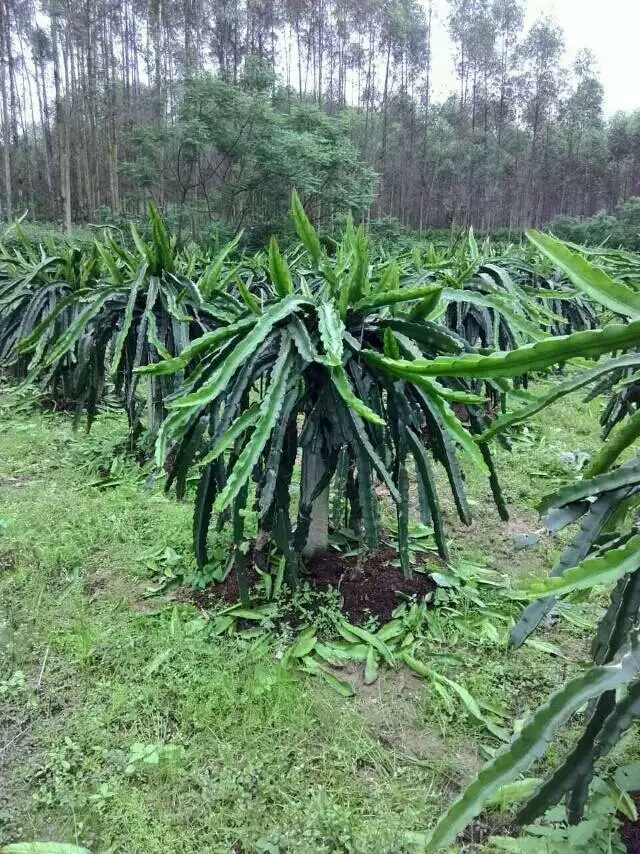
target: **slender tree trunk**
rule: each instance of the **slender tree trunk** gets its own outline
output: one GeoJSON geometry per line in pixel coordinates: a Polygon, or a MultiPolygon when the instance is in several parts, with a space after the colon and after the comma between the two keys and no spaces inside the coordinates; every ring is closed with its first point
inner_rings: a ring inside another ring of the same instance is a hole
{"type": "Polygon", "coordinates": [[[389,84],[391,53],[391,40],[388,41],[387,52],[383,96],[383,121],[382,134],[381,157],[381,179],[383,187],[388,183],[387,178],[386,169],[388,134],[388,106],[389,84]]]}
{"type": "MultiPolygon", "coordinates": [[[[49,111],[46,89],[44,65],[44,59],[34,58],[35,72],[36,91],[43,130],[44,142],[44,151],[45,177],[50,204],[54,195],[51,164],[53,157],[53,150],[49,111]],[[40,77],[41,85],[39,85],[38,72],[40,72],[40,77]]],[[[55,210],[55,203],[52,208],[55,210]]]]}
{"type": "Polygon", "coordinates": [[[2,92],[2,112],[3,134],[3,155],[5,186],[5,216],[7,221],[11,221],[13,217],[12,190],[11,159],[11,133],[8,102],[6,80],[6,70],[4,59],[0,63],[0,73],[1,75],[0,84],[2,92]]]}
{"type": "Polygon", "coordinates": [[[56,5],[56,0],[52,0],[50,7],[51,27],[51,37],[53,58],[56,118],[56,127],[58,138],[58,148],[60,179],[60,195],[62,206],[64,227],[69,231],[72,225],[71,214],[69,150],[68,131],[62,95],[62,89],[60,75],[60,62],[58,44],[58,11],[56,5]]]}
{"type": "Polygon", "coordinates": [[[5,53],[6,36],[9,26],[4,3],[0,1],[0,8],[2,35],[2,54],[0,58],[0,83],[2,98],[3,149],[3,156],[5,183],[5,216],[7,221],[11,221],[13,217],[12,181],[11,164],[11,126],[9,104],[7,68],[8,60],[5,53]]]}

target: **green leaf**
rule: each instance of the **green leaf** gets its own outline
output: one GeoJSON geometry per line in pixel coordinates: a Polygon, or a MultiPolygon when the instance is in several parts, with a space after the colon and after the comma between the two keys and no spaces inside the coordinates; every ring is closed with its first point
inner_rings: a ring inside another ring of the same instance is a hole
{"type": "Polygon", "coordinates": [[[613,690],[631,681],[640,667],[640,645],[634,636],[631,650],[612,664],[592,668],[576,677],[552,695],[546,703],[542,705],[509,744],[503,747],[456,800],[440,819],[430,834],[426,849],[428,854],[453,843],[457,835],[480,812],[484,805],[504,784],[508,783],[545,753],[547,747],[557,730],[573,713],[587,702],[607,691],[613,690]]]}
{"type": "Polygon", "coordinates": [[[489,809],[494,809],[502,811],[515,804],[519,803],[531,794],[538,787],[541,782],[541,778],[533,777],[535,778],[526,778],[501,786],[493,796],[487,800],[486,805],[489,809]]]}
{"type": "MultiPolygon", "coordinates": [[[[595,381],[609,373],[627,367],[634,367],[640,364],[640,354],[632,353],[632,354],[600,363],[593,369],[573,375],[566,380],[558,383],[554,383],[550,392],[533,400],[530,404],[521,407],[509,413],[499,416],[481,436],[481,441],[486,441],[508,427],[522,423],[543,409],[565,396],[595,381]]],[[[600,473],[594,470],[593,474],[600,473]]]]}
{"type": "Polygon", "coordinates": [[[525,639],[525,645],[544,653],[557,657],[568,660],[568,656],[565,655],[560,648],[551,643],[531,638],[525,639]]]}
{"type": "Polygon", "coordinates": [[[289,651],[291,656],[295,658],[303,658],[309,655],[316,645],[317,638],[315,628],[311,627],[301,632],[292,646],[289,651]]]}
{"type": "Polygon", "coordinates": [[[422,320],[418,322],[413,322],[390,317],[382,319],[381,323],[385,329],[389,328],[426,349],[429,352],[460,354],[465,351],[462,340],[454,336],[451,332],[441,325],[429,320],[422,320]]]}
{"type": "Polygon", "coordinates": [[[376,652],[374,648],[370,647],[366,658],[364,673],[364,682],[367,686],[372,684],[378,679],[378,662],[376,652]]]}
{"type": "Polygon", "coordinates": [[[412,383],[422,389],[429,389],[429,391],[435,391],[440,398],[445,401],[475,405],[479,404],[484,405],[487,401],[486,396],[472,393],[456,388],[452,389],[442,385],[435,380],[424,377],[413,377],[411,381],[412,383]]]}
{"type": "Polygon", "coordinates": [[[199,463],[200,466],[205,466],[220,456],[231,447],[232,447],[238,437],[242,435],[248,429],[256,424],[260,415],[260,408],[258,404],[254,403],[237,418],[232,424],[216,441],[213,447],[199,463]]]}
{"type": "Polygon", "coordinates": [[[100,255],[108,270],[111,281],[115,284],[122,284],[122,273],[116,261],[116,255],[100,242],[96,241],[95,245],[99,254],[100,255]]]}
{"type": "Polygon", "coordinates": [[[398,486],[398,491],[401,499],[397,507],[398,537],[398,551],[400,558],[401,567],[404,578],[410,579],[412,575],[409,544],[409,515],[410,511],[409,504],[409,478],[405,462],[405,458],[399,465],[397,476],[398,486]]]}
{"type": "Polygon", "coordinates": [[[393,666],[395,660],[392,652],[388,646],[381,639],[375,635],[358,626],[352,625],[343,620],[342,626],[345,630],[375,649],[390,666],[393,666]]]}
{"type": "Polygon", "coordinates": [[[386,358],[375,351],[363,350],[362,354],[370,363],[404,379],[410,379],[415,375],[441,377],[466,377],[482,379],[517,376],[544,369],[577,357],[593,357],[617,350],[626,350],[637,346],[640,339],[640,320],[626,325],[612,324],[600,330],[591,330],[550,338],[509,351],[498,351],[489,355],[467,354],[455,357],[441,356],[430,360],[398,361],[386,358]]]}
{"type": "Polygon", "coordinates": [[[383,337],[383,351],[385,356],[394,359],[400,359],[401,357],[400,348],[391,328],[385,326],[383,337]]]}
{"type": "Polygon", "coordinates": [[[292,193],[291,204],[291,211],[295,229],[300,239],[311,256],[314,266],[318,269],[322,255],[321,245],[317,235],[307,216],[295,188],[292,193]]]}
{"type": "Polygon", "coordinates": [[[349,698],[355,696],[355,691],[348,681],[340,679],[333,674],[321,668],[319,675],[329,686],[341,696],[345,698],[349,698]]]}
{"type": "Polygon", "coordinates": [[[179,501],[183,499],[186,491],[187,475],[195,456],[201,448],[203,436],[206,428],[205,419],[195,417],[189,425],[182,438],[165,484],[165,491],[168,492],[175,480],[176,486],[176,495],[179,501]]]}
{"type": "Polygon", "coordinates": [[[0,850],[3,854],[92,854],[88,849],[77,845],[53,842],[32,842],[30,843],[14,843],[2,846],[0,850]]]}
{"type": "MultiPolygon", "coordinates": [[[[603,692],[589,710],[587,723],[575,745],[565,756],[562,762],[518,811],[517,820],[524,824],[534,821],[567,793],[567,816],[571,822],[580,821],[588,793],[589,784],[594,774],[596,759],[605,755],[615,746],[640,712],[640,680],[635,679],[628,688],[623,698],[616,704],[616,693],[613,689],[603,692]]],[[[626,649],[625,637],[629,635],[628,631],[618,638],[617,647],[626,649]]],[[[632,651],[636,642],[632,631],[631,636],[632,651]]]]}
{"type": "MultiPolygon", "coordinates": [[[[446,428],[439,424],[443,453],[442,462],[445,468],[456,507],[460,520],[466,525],[472,525],[471,512],[467,500],[464,481],[452,439],[446,428]]],[[[491,478],[491,472],[487,466],[487,471],[491,478]]]]}
{"type": "Polygon", "coordinates": [[[298,390],[294,388],[286,394],[281,413],[272,433],[262,484],[260,491],[258,508],[260,519],[264,519],[273,504],[279,482],[283,477],[283,470],[281,465],[282,455],[288,432],[296,427],[292,423],[292,413],[299,400],[298,390]]]}
{"type": "Polygon", "coordinates": [[[293,283],[291,274],[288,264],[281,254],[275,237],[272,235],[269,245],[269,265],[270,277],[279,296],[284,297],[293,292],[293,283]]]}
{"type": "Polygon", "coordinates": [[[457,682],[448,678],[437,672],[433,671],[432,678],[450,688],[457,694],[467,710],[472,716],[483,723],[485,723],[485,719],[474,697],[461,685],[457,682]]]}
{"type": "Polygon", "coordinates": [[[156,348],[158,355],[164,360],[171,360],[172,358],[171,354],[166,348],[163,343],[159,338],[155,316],[151,310],[145,310],[145,316],[148,328],[147,333],[147,337],[149,344],[156,348]]]}
{"type": "Polygon", "coordinates": [[[336,644],[317,642],[315,648],[315,653],[332,665],[341,664],[346,662],[357,661],[362,662],[366,661],[370,648],[366,644],[353,642],[340,646],[336,644]]]}
{"type": "Polygon", "coordinates": [[[446,301],[467,304],[473,306],[481,306],[492,309],[507,318],[513,327],[524,333],[530,339],[535,341],[544,339],[548,336],[538,325],[525,317],[517,309],[518,303],[512,299],[503,297],[497,294],[486,294],[479,291],[445,288],[442,293],[442,299],[446,301]],[[516,310],[512,307],[516,304],[516,310]]]}
{"type": "Polygon", "coordinates": [[[341,365],[332,367],[330,370],[332,381],[338,393],[348,406],[356,412],[363,418],[371,423],[384,426],[386,422],[355,395],[351,387],[344,368],[341,365]]]}
{"type": "Polygon", "coordinates": [[[318,315],[318,327],[326,355],[324,361],[327,365],[336,366],[342,366],[345,327],[334,304],[326,301],[320,304],[317,311],[318,315]]]}
{"type": "MultiPolygon", "coordinates": [[[[243,236],[243,232],[241,230],[234,238],[221,249],[215,260],[205,272],[198,283],[198,287],[203,297],[208,298],[216,288],[220,280],[220,276],[226,260],[229,255],[236,247],[243,236]]],[[[230,271],[230,276],[235,275],[236,268],[230,271]]]]}
{"type": "Polygon", "coordinates": [[[474,235],[473,227],[471,226],[469,229],[468,237],[469,253],[472,260],[475,261],[479,260],[480,256],[478,245],[474,235]]]}
{"type": "MultiPolygon", "coordinates": [[[[337,280],[333,282],[334,294],[337,287],[342,289],[339,295],[339,305],[341,317],[345,317],[349,304],[363,299],[370,290],[371,286],[368,277],[369,266],[368,247],[368,242],[361,226],[354,235],[355,263],[352,262],[347,285],[339,284],[337,280]]],[[[325,276],[331,268],[325,264],[325,276]]]]}
{"type": "Polygon", "coordinates": [[[422,678],[431,678],[433,675],[433,670],[427,665],[419,661],[409,654],[409,653],[405,651],[401,653],[402,658],[406,665],[422,678]]]}
{"type": "Polygon", "coordinates": [[[585,479],[590,479],[607,471],[618,459],[622,453],[640,437],[640,412],[636,412],[623,423],[618,425],[590,462],[584,473],[585,479]]]}
{"type": "Polygon", "coordinates": [[[556,492],[544,498],[538,507],[541,514],[546,513],[550,508],[559,507],[608,492],[614,491],[624,487],[635,486],[640,483],[640,458],[636,458],[633,463],[621,466],[613,471],[578,481],[561,488],[556,492]]]}
{"type": "Polygon", "coordinates": [[[423,486],[434,529],[434,535],[440,556],[445,560],[449,560],[449,551],[442,523],[442,517],[438,502],[436,482],[426,449],[415,432],[407,427],[407,437],[416,465],[416,469],[423,486]]]}
{"type": "Polygon", "coordinates": [[[402,619],[394,619],[380,627],[376,633],[377,637],[386,642],[401,636],[404,632],[404,625],[402,619]]]}
{"type": "Polygon", "coordinates": [[[622,577],[640,569],[640,535],[635,535],[624,546],[607,551],[601,556],[590,557],[577,566],[567,570],[559,577],[552,577],[531,583],[523,592],[527,598],[537,599],[551,595],[560,596],[578,590],[589,589],[597,585],[613,584],[622,577]]]}
{"type": "Polygon", "coordinates": [[[235,282],[238,290],[243,301],[250,311],[259,316],[261,315],[262,311],[261,305],[251,292],[241,278],[237,275],[235,282]]]}
{"type": "Polygon", "coordinates": [[[595,663],[600,664],[607,663],[614,658],[618,651],[623,639],[637,620],[640,613],[640,572],[621,578],[616,585],[612,593],[609,607],[600,621],[595,635],[592,640],[591,653],[595,663]]]}
{"type": "Polygon", "coordinates": [[[182,371],[187,367],[188,363],[205,350],[215,350],[224,342],[255,327],[257,322],[255,316],[252,316],[205,334],[201,336],[184,349],[178,357],[152,365],[139,367],[137,373],[160,375],[167,375],[182,371]]]}
{"type": "Polygon", "coordinates": [[[306,299],[290,296],[281,300],[265,312],[260,319],[253,322],[253,328],[240,340],[215,373],[213,379],[196,392],[184,396],[172,401],[171,408],[175,409],[186,407],[205,406],[225,390],[238,371],[242,368],[253,353],[263,342],[273,327],[293,313],[298,308],[308,303],[306,299]]]}
{"type": "Polygon", "coordinates": [[[602,305],[614,312],[630,318],[640,318],[640,294],[623,284],[614,282],[603,269],[595,267],[556,238],[542,234],[534,230],[526,231],[529,240],[558,267],[563,271],[577,288],[602,305]]]}
{"type": "Polygon", "coordinates": [[[405,302],[428,299],[430,305],[432,300],[437,304],[440,298],[442,291],[442,287],[437,285],[423,285],[411,288],[407,287],[385,292],[372,294],[354,304],[352,311],[357,312],[366,312],[378,308],[405,302]]]}
{"type": "Polygon", "coordinates": [[[294,316],[288,326],[287,329],[294,343],[299,354],[305,362],[309,363],[317,359],[317,351],[306,327],[302,320],[298,317],[294,316]]]}
{"type": "Polygon", "coordinates": [[[109,292],[104,292],[96,295],[92,300],[89,306],[83,311],[57,340],[54,346],[44,362],[45,367],[50,366],[70,350],[84,333],[87,327],[98,315],[102,309],[105,303],[113,294],[109,292]]]}
{"type": "Polygon", "coordinates": [[[270,385],[260,405],[260,416],[255,428],[228,477],[225,487],[216,499],[215,508],[217,512],[222,512],[235,498],[249,478],[254,467],[267,442],[280,413],[286,392],[286,387],[292,364],[291,357],[291,339],[287,336],[282,345],[280,354],[272,372],[270,385]]]}
{"type": "Polygon", "coordinates": [[[140,236],[135,223],[130,223],[130,229],[133,241],[138,252],[142,259],[148,264],[151,269],[154,265],[154,259],[150,249],[140,236]]]}
{"type": "Polygon", "coordinates": [[[122,324],[115,341],[113,354],[111,362],[111,371],[115,372],[119,366],[123,348],[125,342],[130,330],[137,297],[141,283],[146,273],[147,266],[144,262],[139,273],[132,285],[125,311],[122,324]]]}
{"type": "Polygon", "coordinates": [[[567,801],[567,811],[570,820],[574,820],[574,816],[581,818],[588,795],[588,783],[594,775],[596,761],[607,755],[613,749],[618,746],[624,735],[640,717],[640,679],[636,679],[627,689],[626,693],[606,717],[596,741],[592,740],[590,745],[581,754],[575,765],[575,787],[567,801]]]}
{"type": "Polygon", "coordinates": [[[630,792],[640,791],[640,761],[636,761],[619,767],[615,770],[615,782],[623,791],[630,792]]]}
{"type": "Polygon", "coordinates": [[[198,566],[203,567],[208,563],[207,539],[213,504],[217,489],[217,484],[215,474],[214,463],[210,463],[204,470],[198,482],[193,517],[193,532],[194,552],[198,566]]]}
{"type": "MultiPolygon", "coordinates": [[[[154,247],[156,251],[157,262],[157,266],[166,271],[172,272],[174,268],[174,261],[171,240],[165,222],[154,205],[150,203],[148,206],[148,212],[151,223],[151,230],[154,247]]],[[[156,269],[155,273],[160,274],[160,269],[156,269]]]]}
{"type": "MultiPolygon", "coordinates": [[[[348,406],[344,411],[347,434],[351,434],[353,441],[364,453],[383,481],[396,505],[400,503],[400,496],[392,477],[389,471],[369,440],[365,427],[358,413],[348,406]]],[[[361,481],[369,492],[370,480],[361,481]]],[[[359,471],[359,480],[362,475],[359,471]]]]}
{"type": "MultiPolygon", "coordinates": [[[[610,517],[622,496],[622,492],[610,492],[603,495],[591,505],[581,524],[580,529],[573,541],[565,550],[550,572],[551,577],[560,576],[565,570],[577,565],[586,558],[604,526],[610,517]]],[[[518,649],[553,606],[556,597],[531,602],[525,609],[510,634],[510,645],[518,649]]],[[[568,523],[576,520],[571,516],[568,523]]],[[[578,516],[584,513],[583,508],[578,516]]]]}
{"type": "Polygon", "coordinates": [[[259,609],[253,609],[241,606],[235,606],[227,612],[236,619],[241,619],[259,622],[270,616],[269,612],[259,609]]]}
{"type": "Polygon", "coordinates": [[[426,379],[422,380],[419,378],[418,386],[424,390],[429,402],[448,431],[451,438],[460,445],[481,473],[488,477],[489,471],[478,445],[474,439],[458,419],[452,409],[441,397],[438,386],[426,379]]]}
{"type": "Polygon", "coordinates": [[[354,696],[355,692],[352,686],[346,680],[342,680],[326,670],[318,661],[307,655],[303,660],[303,670],[313,675],[320,676],[334,690],[343,697],[348,698],[354,696]]]}
{"type": "Polygon", "coordinates": [[[417,305],[413,307],[409,313],[409,321],[422,321],[429,317],[435,310],[438,307],[442,294],[441,288],[438,292],[435,291],[431,294],[420,301],[417,305]]]}

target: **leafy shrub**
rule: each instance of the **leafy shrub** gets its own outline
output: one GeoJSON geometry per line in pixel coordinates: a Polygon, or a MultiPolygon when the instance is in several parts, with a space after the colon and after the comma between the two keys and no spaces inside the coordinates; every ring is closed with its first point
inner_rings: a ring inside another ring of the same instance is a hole
{"type": "Polygon", "coordinates": [[[286,560],[288,584],[295,587],[298,557],[327,549],[330,484],[343,500],[337,515],[374,550],[379,542],[380,510],[376,496],[376,481],[383,483],[396,510],[401,565],[408,576],[411,571],[408,542],[410,463],[415,466],[423,522],[433,524],[438,548],[444,557],[448,552],[430,459],[444,464],[460,518],[467,524],[471,520],[455,444],[489,477],[500,511],[507,516],[488,447],[479,448],[456,416],[451,403],[467,406],[472,430],[483,429],[485,396],[455,376],[442,382],[389,372],[385,362],[400,358],[431,359],[440,353],[463,354],[470,346],[429,317],[438,307],[442,288],[431,283],[403,284],[397,264],[371,269],[367,240],[361,230],[347,229],[331,260],[294,194],[291,211],[305,251],[291,268],[272,239],[268,261],[269,276],[249,289],[238,279],[237,310],[231,320],[195,341],[177,357],[139,370],[156,377],[186,373],[183,383],[170,402],[170,414],[159,433],[156,462],[163,464],[170,446],[173,463],[168,480],[183,495],[188,470],[197,466],[199,479],[194,520],[195,551],[201,565],[207,563],[207,532],[214,509],[221,525],[231,514],[239,585],[246,597],[244,538],[245,521],[251,507],[257,514],[261,536],[271,537],[286,560]],[[290,511],[296,459],[301,454],[301,481],[296,502],[297,524],[292,529],[290,511]]]}
{"type": "MultiPolygon", "coordinates": [[[[450,842],[501,785],[508,782],[543,754],[558,728],[577,710],[588,702],[585,728],[565,758],[517,812],[516,821],[526,826],[564,798],[569,824],[577,825],[582,819],[597,761],[613,749],[640,714],[640,545],[635,512],[640,502],[640,457],[619,463],[640,433],[635,413],[612,434],[592,461],[582,479],[563,488],[543,501],[541,508],[550,530],[557,531],[581,518],[580,530],[545,581],[532,584],[523,594],[532,601],[511,633],[512,645],[520,646],[553,605],[554,598],[601,584],[615,584],[610,605],[598,628],[592,647],[595,665],[572,680],[550,697],[506,747],[491,760],[440,820],[430,836],[427,850],[435,850],[450,842]]],[[[553,339],[505,354],[465,358],[469,372],[458,366],[458,374],[489,376],[503,375],[508,364],[544,367],[554,358],[598,356],[608,351],[629,350],[628,355],[616,356],[558,385],[550,394],[499,419],[483,437],[487,438],[576,389],[605,378],[614,378],[621,367],[640,366],[640,356],[635,349],[640,331],[640,296],[625,285],[615,282],[558,241],[532,232],[530,240],[569,276],[573,283],[606,309],[629,319],[628,325],[611,325],[600,331],[576,333],[566,338],[553,339]]]]}
{"type": "MultiPolygon", "coordinates": [[[[141,430],[141,418],[145,407],[136,394],[140,377],[135,368],[175,355],[187,346],[192,338],[208,329],[206,318],[215,313],[214,305],[205,305],[201,290],[178,269],[175,244],[155,209],[150,208],[151,240],[144,242],[132,225],[133,253],[119,246],[109,237],[105,243],[96,243],[91,255],[93,280],[88,283],[86,274],[78,287],[71,291],[67,282],[47,300],[48,292],[39,287],[34,294],[28,288],[25,298],[32,300],[28,311],[21,307],[22,319],[13,348],[19,355],[29,355],[29,378],[48,389],[57,376],[70,374],[77,413],[86,411],[89,427],[97,413],[107,377],[111,376],[128,418],[131,439],[135,441],[141,430]],[[43,300],[47,310],[40,323],[26,331],[24,319],[32,316],[43,300]]],[[[148,429],[154,435],[165,415],[164,398],[174,389],[166,378],[150,378],[147,389],[146,412],[148,429]]],[[[203,275],[211,277],[218,274],[217,259],[203,275]]],[[[187,268],[196,261],[186,255],[187,268]]]]}
{"type": "Polygon", "coordinates": [[[635,251],[640,250],[640,197],[631,197],[618,205],[612,214],[602,211],[592,217],[583,219],[566,216],[558,216],[549,223],[549,227],[559,238],[573,243],[594,246],[605,244],[615,248],[620,247],[635,251]]]}

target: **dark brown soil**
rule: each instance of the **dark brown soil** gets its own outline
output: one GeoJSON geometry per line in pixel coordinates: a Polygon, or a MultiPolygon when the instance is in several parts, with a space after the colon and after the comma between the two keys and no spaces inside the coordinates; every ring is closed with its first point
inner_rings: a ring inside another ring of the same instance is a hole
{"type": "MultiPolygon", "coordinates": [[[[625,818],[622,823],[621,836],[627,847],[628,854],[640,854],[640,820],[632,822],[625,818]]],[[[639,814],[640,814],[640,792],[636,792],[631,794],[639,814]]]]}
{"type": "Polygon", "coordinates": [[[513,836],[514,832],[518,833],[510,821],[510,816],[505,813],[482,813],[468,825],[461,837],[461,841],[467,846],[471,846],[472,850],[477,850],[476,846],[483,846],[486,841],[491,837],[496,835],[503,836],[513,836]]]}
{"type": "MultiPolygon", "coordinates": [[[[366,556],[358,569],[356,557],[345,558],[338,552],[329,552],[310,561],[306,578],[312,588],[322,592],[332,588],[340,591],[342,610],[349,621],[355,624],[363,624],[372,614],[383,622],[390,620],[393,611],[401,600],[399,593],[420,599],[433,590],[436,586],[426,574],[415,572],[412,580],[405,579],[399,568],[389,565],[398,558],[394,548],[385,548],[377,552],[366,556]]],[[[213,607],[221,603],[232,603],[240,600],[236,575],[233,569],[223,583],[215,583],[200,591],[183,590],[184,598],[205,609],[213,607]]],[[[247,578],[250,589],[260,579],[251,553],[247,565],[247,578]]],[[[432,554],[416,555],[421,563],[438,561],[432,554]]]]}
{"type": "MultiPolygon", "coordinates": [[[[219,583],[213,583],[201,591],[193,591],[193,599],[204,608],[213,607],[221,603],[232,604],[240,601],[240,595],[238,587],[236,571],[232,568],[226,579],[219,583]]],[[[248,586],[250,590],[261,580],[251,554],[247,562],[246,573],[248,586]]]]}
{"type": "MultiPolygon", "coordinates": [[[[329,552],[311,560],[308,569],[308,579],[311,586],[319,590],[326,590],[331,587],[340,590],[342,609],[351,623],[358,624],[365,622],[370,615],[376,616],[383,623],[391,619],[392,613],[400,601],[398,593],[423,597],[436,588],[434,583],[426,574],[415,572],[412,580],[404,579],[400,569],[389,564],[398,558],[393,548],[386,548],[366,556],[361,567],[357,570],[357,558],[344,558],[339,552],[329,552]]],[[[425,560],[433,560],[432,555],[424,555],[425,560]]]]}

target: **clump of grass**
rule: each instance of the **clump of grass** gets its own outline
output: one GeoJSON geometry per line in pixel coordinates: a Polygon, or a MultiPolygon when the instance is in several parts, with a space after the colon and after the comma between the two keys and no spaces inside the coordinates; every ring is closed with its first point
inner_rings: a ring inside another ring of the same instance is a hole
{"type": "MultiPolygon", "coordinates": [[[[0,393],[2,456],[0,460],[0,693],[3,721],[0,766],[7,802],[0,805],[1,840],[49,839],[82,843],[94,851],[195,852],[409,852],[404,834],[430,827],[444,804],[476,769],[491,738],[459,706],[450,708],[425,685],[402,670],[385,672],[374,686],[359,685],[355,699],[345,701],[319,680],[300,678],[281,666],[276,656],[278,645],[235,638],[210,639],[206,619],[195,607],[144,594],[161,561],[185,560],[190,551],[191,508],[164,496],[159,487],[144,485],[134,467],[124,470],[115,488],[98,489],[81,465],[116,441],[123,427],[116,419],[103,419],[89,436],[72,431],[70,419],[21,406],[16,414],[0,393]]],[[[438,639],[430,635],[427,654],[441,653],[437,666],[484,703],[498,707],[508,725],[531,709],[583,656],[588,630],[564,621],[539,638],[554,644],[561,656],[529,648],[525,656],[506,652],[503,643],[470,637],[465,628],[478,614],[462,602],[448,603],[456,612],[438,639]]],[[[512,573],[515,553],[497,517],[469,539],[456,532],[454,554],[512,573]]],[[[544,442],[503,458],[508,483],[517,484],[550,455],[544,442]]],[[[545,549],[523,553],[518,559],[527,571],[545,572],[545,549]]],[[[539,435],[554,437],[557,413],[550,411],[537,419],[539,435]]],[[[578,410],[574,422],[566,415],[559,444],[569,444],[582,418],[578,410]]],[[[486,596],[487,604],[509,618],[511,605],[486,596]]],[[[483,501],[485,484],[470,481],[472,500],[483,501]]],[[[299,606],[302,613],[309,605],[303,594],[299,606]]],[[[326,602],[329,620],[335,603],[326,602]]]]}

